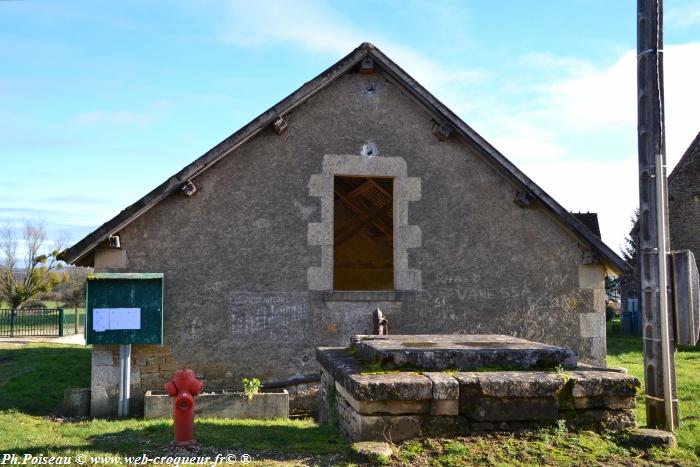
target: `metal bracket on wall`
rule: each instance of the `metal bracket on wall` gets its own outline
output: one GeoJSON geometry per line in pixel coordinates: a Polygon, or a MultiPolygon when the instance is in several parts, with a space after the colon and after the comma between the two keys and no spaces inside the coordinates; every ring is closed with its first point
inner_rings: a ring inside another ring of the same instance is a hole
{"type": "Polygon", "coordinates": [[[594,253],[590,251],[586,250],[584,250],[582,254],[582,263],[583,265],[587,265],[596,264],[598,260],[598,256],[594,253]]]}
{"type": "Polygon", "coordinates": [[[525,208],[530,206],[534,198],[533,194],[529,191],[518,191],[514,199],[515,204],[522,208],[525,208]]]}
{"type": "Polygon", "coordinates": [[[373,59],[368,56],[362,60],[360,67],[360,73],[363,74],[372,74],[374,71],[374,63],[373,59]]]}
{"type": "Polygon", "coordinates": [[[279,135],[280,135],[285,132],[288,128],[288,123],[280,116],[274,121],[273,125],[274,131],[279,135]]]}
{"type": "Polygon", "coordinates": [[[381,310],[377,308],[373,313],[373,331],[375,335],[388,335],[388,319],[386,318],[381,310]]]}
{"type": "Polygon", "coordinates": [[[108,239],[108,244],[109,248],[115,249],[119,249],[121,247],[120,244],[120,239],[119,235],[114,234],[116,235],[110,235],[108,239]]]}
{"type": "Polygon", "coordinates": [[[441,141],[446,140],[452,133],[454,129],[448,122],[444,121],[441,123],[434,122],[432,130],[433,134],[441,141]]]}
{"type": "Polygon", "coordinates": [[[182,187],[181,189],[184,194],[188,197],[190,197],[195,193],[196,193],[197,189],[193,182],[189,179],[182,187]]]}

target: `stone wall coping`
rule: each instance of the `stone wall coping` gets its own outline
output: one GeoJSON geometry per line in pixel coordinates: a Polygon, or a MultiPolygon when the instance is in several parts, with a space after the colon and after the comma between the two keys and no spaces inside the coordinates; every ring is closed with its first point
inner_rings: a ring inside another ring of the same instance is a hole
{"type": "Polygon", "coordinates": [[[484,396],[498,398],[545,398],[558,397],[567,386],[573,398],[587,398],[585,405],[592,405],[615,403],[618,396],[625,397],[634,396],[641,384],[636,377],[615,370],[585,369],[561,372],[535,371],[440,372],[382,371],[366,372],[352,350],[339,347],[318,348],[317,359],[324,370],[357,401],[398,400],[445,400],[484,396]]]}
{"type": "Polygon", "coordinates": [[[540,371],[497,371],[495,372],[460,372],[453,375],[459,383],[459,389],[460,397],[470,397],[474,395],[482,395],[494,397],[528,398],[545,397],[555,397],[567,382],[563,374],[540,371]]]}
{"type": "Polygon", "coordinates": [[[459,383],[456,378],[445,372],[424,372],[423,375],[429,378],[433,384],[432,391],[432,400],[455,400],[459,398],[459,383]]]}
{"type": "Polygon", "coordinates": [[[614,371],[594,370],[575,371],[567,372],[571,379],[573,397],[616,396],[628,396],[635,395],[637,391],[641,386],[640,381],[634,376],[614,371]]]}
{"type": "Polygon", "coordinates": [[[317,352],[317,361],[356,401],[398,400],[430,400],[432,396],[432,381],[419,373],[411,372],[399,372],[368,374],[363,374],[363,369],[358,362],[346,348],[322,348],[318,347],[317,352]]]}
{"type": "Polygon", "coordinates": [[[317,347],[316,352],[316,359],[321,367],[336,381],[340,381],[343,386],[346,375],[360,373],[361,368],[358,362],[349,352],[347,348],[343,347],[317,347]]]}
{"type": "Polygon", "coordinates": [[[395,400],[430,400],[432,396],[433,381],[418,373],[398,372],[396,373],[362,375],[358,374],[349,375],[345,381],[345,388],[357,401],[395,400]]]}

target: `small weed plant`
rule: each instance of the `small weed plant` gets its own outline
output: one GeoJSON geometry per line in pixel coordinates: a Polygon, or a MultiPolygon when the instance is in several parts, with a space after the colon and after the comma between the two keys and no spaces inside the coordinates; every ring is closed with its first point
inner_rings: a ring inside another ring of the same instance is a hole
{"type": "Polygon", "coordinates": [[[566,421],[562,419],[556,421],[556,426],[553,428],[554,436],[557,442],[564,442],[565,439],[568,432],[566,421]]]}
{"type": "Polygon", "coordinates": [[[243,378],[242,381],[243,391],[247,398],[250,400],[257,394],[262,390],[262,384],[258,378],[243,378]]]}

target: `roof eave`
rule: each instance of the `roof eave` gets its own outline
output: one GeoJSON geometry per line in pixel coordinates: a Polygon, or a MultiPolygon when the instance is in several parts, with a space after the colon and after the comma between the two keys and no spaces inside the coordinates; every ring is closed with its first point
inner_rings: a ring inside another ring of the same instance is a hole
{"type": "Polygon", "coordinates": [[[69,264],[78,262],[89,254],[110,235],[120,231],[163,199],[182,187],[183,183],[196,177],[227,155],[266,128],[278,117],[288,113],[326,87],[338,77],[344,74],[359,63],[367,54],[367,49],[374,46],[368,43],[363,43],[343,58],[254,119],[211,149],[133,204],[128,207],[61,254],[61,259],[69,264]]]}

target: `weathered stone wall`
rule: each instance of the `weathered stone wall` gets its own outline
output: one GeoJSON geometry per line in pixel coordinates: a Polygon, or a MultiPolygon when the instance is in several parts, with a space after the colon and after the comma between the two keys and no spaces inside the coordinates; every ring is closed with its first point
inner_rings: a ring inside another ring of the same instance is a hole
{"type": "MultiPolygon", "coordinates": [[[[167,364],[193,368],[212,387],[238,386],[241,377],[254,376],[266,382],[316,373],[315,346],[344,344],[351,334],[371,333],[371,312],[378,306],[388,316],[390,333],[485,333],[508,334],[576,349],[582,361],[605,365],[603,265],[584,264],[585,248],[550,214],[536,204],[522,209],[513,202],[518,190],[474,149],[454,136],[442,142],[432,134],[433,117],[380,72],[370,75],[348,74],[285,117],[290,127],[281,137],[269,128],[195,179],[197,193],[189,198],[176,192],[120,232],[122,252],[117,258],[100,257],[101,270],[165,273],[164,320],[166,351],[133,348],[146,359],[134,363],[134,371],[141,373],[131,392],[136,396],[150,389],[159,389],[170,374],[167,364]],[[333,174],[396,176],[394,219],[395,293],[329,293],[332,262],[332,209],[326,184],[333,174]],[[380,153],[371,158],[359,155],[370,141],[380,153]]],[[[100,357],[93,367],[93,408],[116,406],[112,385],[119,370],[107,370],[106,359],[100,357]]],[[[105,349],[95,346],[95,355],[106,355],[105,349]]]]}
{"type": "MultiPolygon", "coordinates": [[[[155,389],[163,389],[164,385],[178,368],[177,364],[167,348],[154,345],[132,345],[131,391],[130,413],[140,413],[143,409],[143,399],[146,388],[155,389]]],[[[92,354],[91,416],[109,416],[114,414],[116,410],[115,402],[118,398],[119,372],[119,346],[115,345],[106,346],[94,344],[92,354]]]]}

